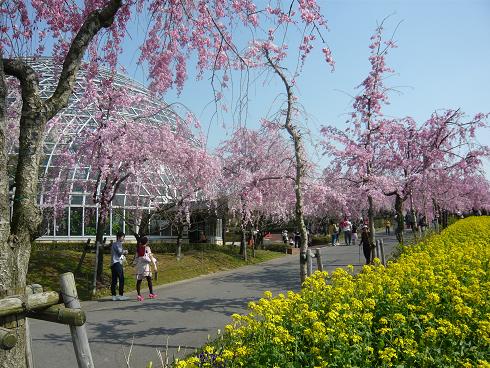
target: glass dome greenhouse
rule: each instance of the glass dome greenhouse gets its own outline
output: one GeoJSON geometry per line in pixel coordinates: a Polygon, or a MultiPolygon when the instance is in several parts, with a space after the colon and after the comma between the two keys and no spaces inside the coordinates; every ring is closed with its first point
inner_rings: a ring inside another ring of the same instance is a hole
{"type": "MultiPolygon", "coordinates": [[[[67,190],[66,203],[57,216],[53,216],[54,211],[46,204],[49,194],[42,190],[39,195],[39,204],[43,208],[44,218],[39,240],[80,240],[95,237],[97,222],[98,206],[92,201],[93,191],[87,190],[90,186],[95,187],[97,173],[87,167],[75,164],[66,177],[67,190]]],[[[96,106],[84,101],[88,77],[92,78],[92,85],[99,86],[111,76],[107,70],[102,70],[94,77],[89,75],[89,71],[82,66],[77,76],[75,87],[68,104],[57,116],[57,124],[48,124],[44,146],[44,155],[41,165],[40,175],[41,189],[43,179],[57,174],[57,163],[62,157],[62,152],[68,149],[75,152],[87,130],[95,130],[98,125],[96,106]]],[[[131,230],[137,230],[138,223],[136,219],[144,212],[150,214],[159,204],[171,202],[175,193],[172,187],[173,178],[170,170],[162,166],[160,170],[148,181],[137,186],[122,184],[111,203],[108,224],[105,230],[105,236],[114,237],[118,230],[130,234],[131,230]]],[[[116,74],[113,80],[113,85],[123,89],[127,94],[138,97],[139,103],[125,108],[118,114],[129,120],[141,118],[142,112],[151,109],[154,113],[145,116],[144,121],[148,124],[168,124],[174,128],[179,117],[169,105],[160,100],[156,100],[144,86],[124,75],[116,74]]],[[[41,97],[46,99],[54,92],[61,67],[50,58],[28,59],[29,64],[38,72],[41,97]]],[[[167,222],[153,215],[145,232],[153,238],[173,239],[172,229],[167,222]]],[[[221,220],[208,219],[193,227],[192,232],[205,232],[209,241],[217,241],[221,234],[221,220]]],[[[10,155],[15,158],[15,145],[12,145],[10,155]]],[[[10,95],[9,100],[13,104],[16,96],[10,95]]],[[[192,234],[185,232],[185,237],[193,238],[192,234]]]]}

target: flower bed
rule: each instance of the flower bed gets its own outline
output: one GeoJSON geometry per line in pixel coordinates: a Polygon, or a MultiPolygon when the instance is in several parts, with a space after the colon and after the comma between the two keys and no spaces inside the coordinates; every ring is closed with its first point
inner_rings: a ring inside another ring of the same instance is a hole
{"type": "Polygon", "coordinates": [[[301,292],[274,297],[268,292],[263,299],[249,305],[251,312],[247,315],[234,315],[232,324],[225,327],[225,334],[204,348],[199,355],[175,362],[177,367],[369,367],[490,367],[490,217],[473,217],[458,222],[441,233],[405,250],[398,260],[383,267],[378,263],[374,266],[365,266],[359,275],[354,276],[351,269],[338,269],[330,275],[317,272],[306,281],[301,292]]]}

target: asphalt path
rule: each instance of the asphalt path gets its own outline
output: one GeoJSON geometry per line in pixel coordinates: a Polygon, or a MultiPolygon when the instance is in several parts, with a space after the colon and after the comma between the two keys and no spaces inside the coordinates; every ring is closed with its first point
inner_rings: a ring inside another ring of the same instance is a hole
{"type": "MultiPolygon", "coordinates": [[[[291,290],[296,291],[300,290],[299,275],[299,255],[290,255],[259,264],[199,277],[157,287],[158,298],[153,300],[146,299],[142,302],[137,302],[135,292],[126,293],[131,299],[127,301],[114,301],[107,299],[81,303],[87,315],[86,325],[95,367],[114,368],[128,367],[125,358],[131,347],[130,368],[144,368],[151,359],[158,368],[158,350],[170,358],[187,354],[216,336],[218,329],[223,330],[224,326],[230,322],[232,313],[246,313],[247,303],[262,297],[263,293],[268,290],[275,294],[291,290]]],[[[36,368],[76,368],[77,364],[72,344],[68,326],[30,319],[34,364],[36,368]]],[[[332,272],[335,268],[353,265],[358,271],[364,262],[358,246],[320,247],[325,269],[332,272]]],[[[396,242],[394,236],[377,235],[384,239],[385,253],[388,259],[396,242]]]]}

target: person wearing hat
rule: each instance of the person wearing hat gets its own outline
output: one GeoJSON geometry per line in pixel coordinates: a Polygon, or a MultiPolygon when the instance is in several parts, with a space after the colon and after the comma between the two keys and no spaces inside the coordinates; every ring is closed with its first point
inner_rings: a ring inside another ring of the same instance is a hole
{"type": "Polygon", "coordinates": [[[366,260],[366,264],[369,264],[371,260],[371,251],[372,247],[370,241],[370,233],[367,225],[363,225],[362,228],[361,236],[361,240],[358,246],[362,246],[364,256],[366,260]]]}

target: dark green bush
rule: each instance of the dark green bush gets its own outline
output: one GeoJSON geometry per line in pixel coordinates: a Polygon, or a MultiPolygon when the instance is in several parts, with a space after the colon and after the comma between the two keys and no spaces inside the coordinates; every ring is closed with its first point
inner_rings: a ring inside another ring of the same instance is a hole
{"type": "Polygon", "coordinates": [[[265,244],[265,249],[269,251],[279,252],[284,253],[286,253],[287,248],[290,247],[286,244],[282,243],[271,243],[266,245],[265,244]]]}
{"type": "MultiPolygon", "coordinates": [[[[47,250],[66,250],[83,251],[86,244],[85,242],[61,242],[55,241],[53,242],[33,243],[33,249],[40,251],[47,250]]],[[[157,242],[150,242],[150,247],[154,253],[176,253],[177,244],[173,243],[157,242]]],[[[190,243],[188,244],[185,243],[181,244],[182,253],[191,250],[213,250],[222,248],[221,245],[202,243],[190,243]]],[[[135,253],[136,249],[136,243],[127,243],[123,246],[131,253],[135,253]]],[[[110,243],[106,243],[105,250],[104,248],[105,253],[110,253],[110,243]]],[[[90,245],[91,250],[95,252],[95,245],[92,241],[90,245]]]]}

